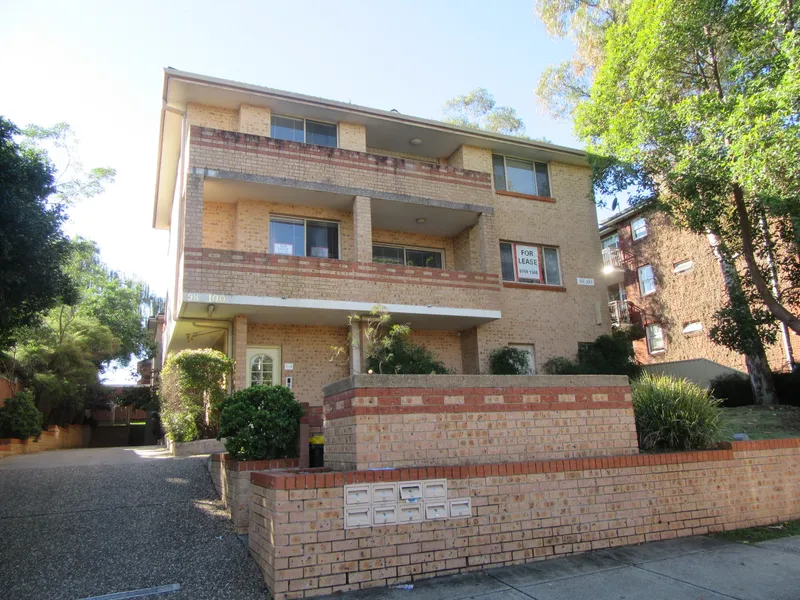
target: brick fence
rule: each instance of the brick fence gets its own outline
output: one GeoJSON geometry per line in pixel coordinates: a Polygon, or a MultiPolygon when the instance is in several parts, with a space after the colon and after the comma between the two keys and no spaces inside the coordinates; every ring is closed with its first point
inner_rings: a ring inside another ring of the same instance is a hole
{"type": "Polygon", "coordinates": [[[554,460],[353,472],[251,472],[249,546],[276,600],[306,597],[406,582],[429,577],[526,562],[602,548],[772,523],[785,519],[800,518],[800,439],[726,444],[725,448],[713,451],[554,460]],[[471,503],[470,516],[392,525],[345,528],[345,484],[415,481],[447,480],[447,498],[468,498],[471,503]]]}
{"type": "Polygon", "coordinates": [[[628,454],[639,453],[628,379],[622,376],[414,376],[357,375],[325,387],[325,465],[335,470],[357,470],[374,468],[458,465],[541,459],[628,454]]]}
{"type": "Polygon", "coordinates": [[[0,439],[0,458],[21,454],[29,454],[58,449],[83,448],[88,446],[91,433],[88,425],[70,425],[66,427],[53,426],[42,432],[38,440],[30,439],[24,441],[17,439],[0,439]]]}

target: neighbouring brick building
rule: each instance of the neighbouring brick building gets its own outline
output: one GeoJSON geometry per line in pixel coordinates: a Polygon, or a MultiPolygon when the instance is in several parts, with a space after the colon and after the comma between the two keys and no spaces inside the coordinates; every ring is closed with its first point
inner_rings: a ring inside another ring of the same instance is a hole
{"type": "MultiPolygon", "coordinates": [[[[707,333],[714,322],[713,314],[724,305],[727,297],[721,268],[707,238],[673,225],[666,214],[638,205],[600,223],[601,242],[612,326],[641,325],[646,335],[634,343],[637,361],[644,364],[705,359],[745,372],[745,361],[742,355],[712,342],[707,333]]],[[[790,332],[786,337],[779,333],[778,343],[766,349],[769,362],[774,371],[790,370],[790,357],[800,355],[800,337],[790,332]]]]}
{"type": "Polygon", "coordinates": [[[165,353],[191,347],[215,347],[235,358],[235,386],[242,387],[258,382],[291,384],[299,400],[310,404],[313,430],[322,425],[323,386],[363,370],[358,323],[350,325],[348,316],[368,313],[374,305],[384,305],[398,321],[411,323],[414,339],[429,348],[456,374],[487,374],[489,353],[499,346],[518,345],[530,351],[533,371],[553,356],[574,356],[580,344],[610,330],[595,207],[591,198],[591,173],[584,151],[369,108],[167,69],[165,77],[153,227],[170,231],[169,263],[173,271],[162,336],[165,353]],[[332,358],[332,347],[352,347],[350,364],[332,358]]]}

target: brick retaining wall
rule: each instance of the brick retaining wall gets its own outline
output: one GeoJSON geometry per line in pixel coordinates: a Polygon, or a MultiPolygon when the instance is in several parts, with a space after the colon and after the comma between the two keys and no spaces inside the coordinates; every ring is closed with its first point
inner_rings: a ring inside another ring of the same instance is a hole
{"type": "Polygon", "coordinates": [[[0,439],[0,458],[21,454],[31,454],[51,450],[88,447],[90,435],[88,425],[70,425],[66,427],[53,426],[42,432],[38,440],[30,439],[24,441],[17,439],[0,439]]]}
{"type": "Polygon", "coordinates": [[[459,465],[542,459],[614,455],[639,453],[630,390],[625,377],[615,376],[372,376],[352,377],[325,388],[325,465],[335,470],[357,470],[375,468],[459,465]]]}
{"type": "Polygon", "coordinates": [[[765,524],[800,516],[800,439],[726,444],[726,448],[714,451],[572,459],[480,465],[399,469],[386,471],[294,473],[288,472],[252,473],[249,546],[276,600],[307,597],[357,589],[395,584],[435,576],[519,563],[602,548],[765,524]],[[470,497],[472,517],[344,530],[344,484],[366,482],[424,480],[448,479],[448,498],[470,497]]]}

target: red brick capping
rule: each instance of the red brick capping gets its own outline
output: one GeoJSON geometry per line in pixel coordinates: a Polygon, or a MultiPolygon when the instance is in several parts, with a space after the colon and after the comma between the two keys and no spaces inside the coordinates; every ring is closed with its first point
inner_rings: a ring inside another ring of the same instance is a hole
{"type": "Polygon", "coordinates": [[[299,466],[299,458],[293,458],[274,459],[264,460],[256,460],[240,461],[233,459],[229,454],[217,453],[211,455],[211,461],[223,463],[226,469],[230,471],[254,471],[295,468],[299,466]]]}
{"type": "Polygon", "coordinates": [[[301,257],[205,248],[185,248],[186,269],[197,269],[307,277],[317,277],[344,280],[389,283],[402,283],[495,291],[500,290],[500,279],[498,274],[466,272],[450,270],[356,262],[312,257],[301,257]]]}
{"type": "Polygon", "coordinates": [[[503,287],[510,288],[534,290],[557,292],[567,292],[566,288],[567,287],[541,284],[527,283],[503,281],[503,287]]]}
{"type": "Polygon", "coordinates": [[[628,386],[610,387],[460,388],[449,389],[435,388],[354,388],[324,398],[325,418],[331,420],[358,415],[414,414],[425,413],[458,413],[622,409],[631,409],[631,400],[625,397],[631,393],[628,386]]]}
{"type": "Polygon", "coordinates": [[[514,197],[519,198],[536,201],[551,203],[555,203],[556,199],[552,197],[547,197],[543,196],[533,195],[516,192],[501,190],[494,190],[497,195],[514,197]]]}
{"type": "MultiPolygon", "coordinates": [[[[357,483],[387,482],[432,479],[462,479],[580,471],[654,466],[730,460],[734,459],[734,451],[727,449],[659,454],[647,454],[508,463],[462,466],[425,467],[341,472],[311,472],[318,470],[313,469],[296,472],[275,471],[269,472],[255,472],[251,474],[251,483],[268,489],[291,490],[330,488],[357,483]]],[[[791,447],[800,447],[800,440],[792,440],[799,443],[791,447]]],[[[762,447],[754,449],[770,449],[762,447]]]]}
{"type": "Polygon", "coordinates": [[[191,144],[195,145],[290,159],[298,159],[340,167],[376,171],[422,179],[432,180],[469,186],[491,190],[491,176],[487,173],[456,168],[449,166],[373,154],[337,148],[288,141],[262,136],[232,132],[198,126],[191,126],[191,144]]]}

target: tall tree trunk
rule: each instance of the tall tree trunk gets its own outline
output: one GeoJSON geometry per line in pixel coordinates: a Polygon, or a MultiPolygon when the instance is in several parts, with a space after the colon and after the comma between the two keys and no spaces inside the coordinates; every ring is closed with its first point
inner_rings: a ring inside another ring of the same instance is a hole
{"type": "MultiPolygon", "coordinates": [[[[745,355],[745,361],[749,376],[755,402],[764,405],[777,404],[778,400],[772,376],[762,342],[759,337],[757,341],[758,349],[756,353],[745,355]]],[[[719,238],[710,232],[707,237],[713,252],[719,263],[728,296],[732,301],[740,291],[741,285],[739,277],[734,266],[721,252],[719,238]]]]}
{"type": "MultiPolygon", "coordinates": [[[[765,214],[762,209],[759,215],[759,224],[761,228],[763,237],[768,265],[771,285],[773,295],[780,301],[781,297],[780,282],[774,254],[774,249],[767,219],[765,214]]],[[[794,359],[787,323],[780,321],[781,341],[785,359],[790,371],[793,369],[794,359]]]]}

